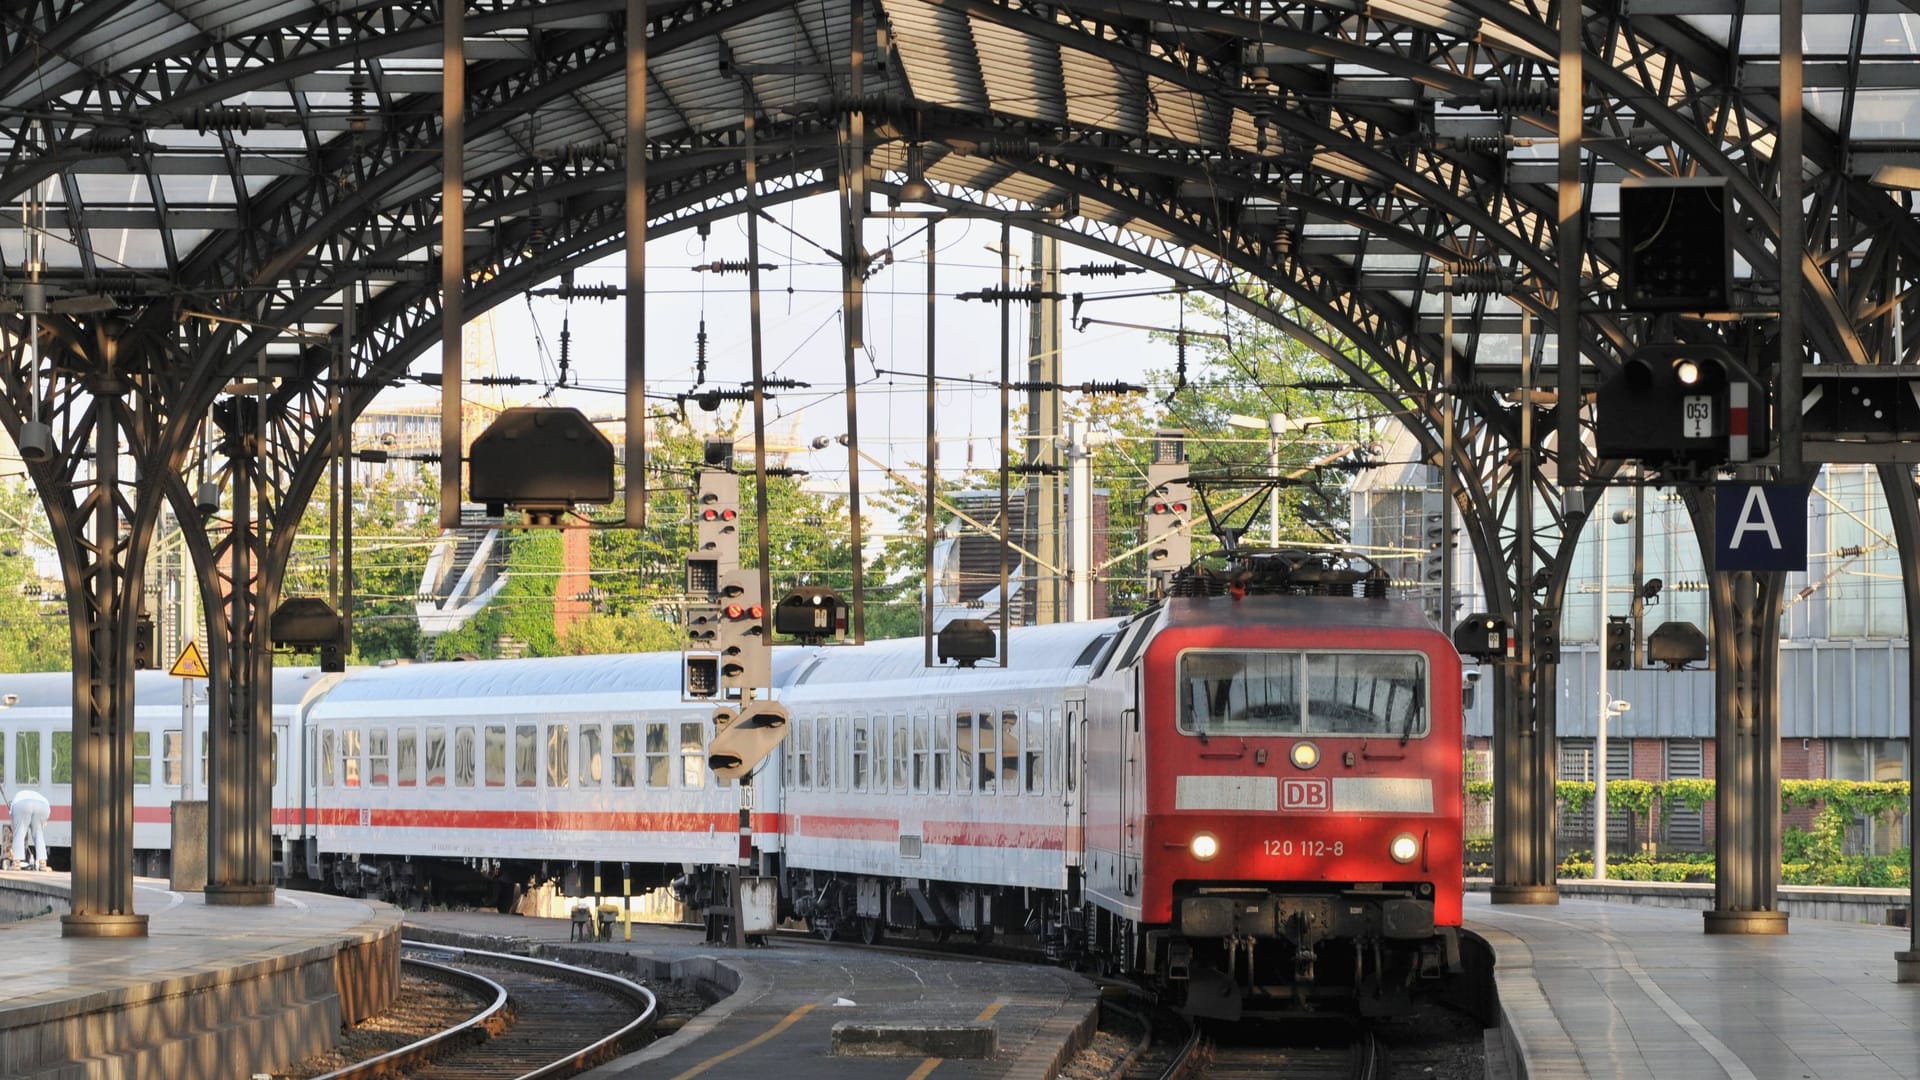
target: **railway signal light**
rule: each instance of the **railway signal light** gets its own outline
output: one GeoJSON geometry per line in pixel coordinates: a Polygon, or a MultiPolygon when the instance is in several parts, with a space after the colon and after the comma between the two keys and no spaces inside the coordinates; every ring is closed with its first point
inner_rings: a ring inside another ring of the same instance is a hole
{"type": "Polygon", "coordinates": [[[1489,613],[1475,613],[1462,620],[1453,631],[1454,646],[1460,654],[1485,662],[1505,658],[1508,654],[1508,623],[1503,619],[1489,613]]]}
{"type": "Polygon", "coordinates": [[[1725,177],[1634,177],[1622,182],[1619,193],[1622,260],[1620,303],[1630,311],[1718,312],[1731,309],[1732,235],[1730,197],[1725,177]]]}
{"type": "Polygon", "coordinates": [[[1602,458],[1635,458],[1651,463],[1687,462],[1714,464],[1746,461],[1768,449],[1770,439],[1766,416],[1766,396],[1725,348],[1710,345],[1655,344],[1640,347],[1623,363],[1619,372],[1601,383],[1596,398],[1596,451],[1602,458]]]}
{"type": "Polygon", "coordinates": [[[1544,665],[1560,663],[1560,656],[1557,615],[1551,612],[1539,612],[1534,615],[1533,630],[1533,656],[1536,663],[1544,665]]]}
{"type": "Polygon", "coordinates": [[[1193,507],[1193,495],[1185,453],[1185,432],[1171,429],[1157,432],[1153,443],[1154,455],[1147,468],[1147,491],[1144,512],[1144,527],[1148,569],[1151,577],[1162,579],[1189,566],[1192,561],[1192,538],[1188,527],[1193,507]]]}
{"type": "Polygon", "coordinates": [[[714,698],[720,695],[719,657],[715,654],[689,654],[685,660],[683,695],[688,698],[714,698]]]}
{"type": "Polygon", "coordinates": [[[134,631],[133,657],[135,670],[146,670],[156,668],[156,633],[155,622],[151,616],[143,612],[137,616],[134,631]]]}
{"type": "Polygon", "coordinates": [[[724,574],[738,567],[739,535],[739,479],[736,474],[707,468],[700,473],[693,511],[695,520],[695,548],[689,559],[713,560],[718,573],[724,574]]]}
{"type": "Polygon", "coordinates": [[[708,748],[708,765],[718,777],[730,780],[740,779],[749,773],[777,748],[787,731],[789,715],[784,707],[772,701],[749,701],[741,704],[737,711],[724,707],[715,713],[715,736],[708,748]]]}
{"type": "Polygon", "coordinates": [[[1634,666],[1633,660],[1634,644],[1631,617],[1608,615],[1607,620],[1607,638],[1605,664],[1607,670],[1632,670],[1634,666]]]}
{"type": "Polygon", "coordinates": [[[837,640],[844,637],[846,624],[846,605],[840,596],[831,589],[819,587],[800,587],[781,599],[774,607],[772,621],[775,634],[799,639],[802,644],[820,644],[830,638],[837,640]]]}
{"type": "Polygon", "coordinates": [[[771,683],[770,648],[764,633],[766,613],[763,602],[758,598],[758,573],[736,571],[721,577],[718,646],[722,689],[730,696],[738,696],[743,689],[768,687],[771,683]]]}

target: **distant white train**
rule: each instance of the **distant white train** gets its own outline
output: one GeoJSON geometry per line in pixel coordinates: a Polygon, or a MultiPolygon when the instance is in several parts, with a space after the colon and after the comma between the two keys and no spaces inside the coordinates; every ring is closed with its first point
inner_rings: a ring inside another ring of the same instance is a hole
{"type": "MultiPolygon", "coordinates": [[[[134,678],[134,871],[140,875],[166,875],[171,851],[172,804],[176,799],[205,799],[208,709],[205,680],[186,680],[144,670],[134,678]],[[188,732],[199,753],[187,758],[188,732]]],[[[73,676],[68,673],[0,674],[0,691],[7,706],[0,710],[0,776],[10,793],[29,787],[45,794],[52,804],[48,834],[56,867],[65,868],[71,845],[73,768],[72,715],[73,676]]],[[[273,832],[283,851],[291,851],[313,831],[312,790],[304,775],[304,720],[307,709],[343,676],[324,674],[313,668],[276,669],[273,714],[273,832]]]]}

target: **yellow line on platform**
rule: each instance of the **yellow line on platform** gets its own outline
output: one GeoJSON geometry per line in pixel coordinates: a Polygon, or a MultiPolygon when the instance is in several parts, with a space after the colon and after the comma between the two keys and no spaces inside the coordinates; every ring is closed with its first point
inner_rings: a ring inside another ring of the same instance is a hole
{"type": "Polygon", "coordinates": [[[708,1070],[776,1037],[789,1028],[802,1017],[815,1008],[815,1004],[808,1004],[795,1009],[769,1030],[737,1047],[717,1055],[690,1069],[679,1074],[672,1080],[690,1080],[708,1070]]]}

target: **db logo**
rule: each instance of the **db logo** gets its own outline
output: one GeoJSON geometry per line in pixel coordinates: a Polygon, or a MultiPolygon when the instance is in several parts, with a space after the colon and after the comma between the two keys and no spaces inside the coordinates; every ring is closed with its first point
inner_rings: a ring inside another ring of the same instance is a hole
{"type": "Polygon", "coordinates": [[[1280,810],[1315,810],[1324,811],[1330,809],[1330,781],[1322,778],[1294,778],[1283,780],[1280,789],[1280,810]]]}

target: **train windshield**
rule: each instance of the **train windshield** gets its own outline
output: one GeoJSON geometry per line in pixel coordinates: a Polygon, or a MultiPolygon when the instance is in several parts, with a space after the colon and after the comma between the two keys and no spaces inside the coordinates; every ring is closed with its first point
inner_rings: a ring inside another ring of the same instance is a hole
{"type": "Polygon", "coordinates": [[[1424,736],[1428,731],[1426,662],[1419,653],[1340,651],[1281,651],[1193,650],[1182,654],[1179,663],[1179,719],[1182,732],[1200,735],[1352,735],[1409,738],[1424,736]]]}

